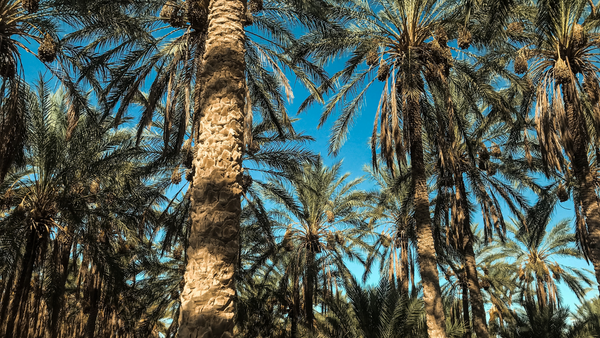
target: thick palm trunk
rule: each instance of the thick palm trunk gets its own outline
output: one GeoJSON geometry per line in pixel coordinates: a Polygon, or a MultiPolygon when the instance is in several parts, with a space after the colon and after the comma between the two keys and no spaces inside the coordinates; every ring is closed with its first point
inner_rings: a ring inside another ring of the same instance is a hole
{"type": "Polygon", "coordinates": [[[563,88],[563,98],[567,117],[568,129],[570,133],[566,149],[571,161],[573,171],[578,187],[579,196],[586,222],[589,238],[589,257],[593,264],[598,284],[599,292],[600,290],[600,210],[598,202],[598,198],[595,188],[595,177],[591,171],[587,155],[588,142],[586,138],[585,122],[579,108],[576,88],[572,85],[565,85],[563,88]]]}
{"type": "Polygon", "coordinates": [[[415,207],[414,217],[416,222],[417,238],[417,248],[420,272],[423,288],[423,299],[425,304],[427,329],[430,338],[446,338],[445,319],[438,274],[436,254],[430,216],[426,174],[424,162],[424,156],[422,134],[422,119],[418,99],[409,95],[407,104],[410,118],[410,133],[411,137],[410,150],[412,173],[415,195],[414,201],[415,207]]]}
{"type": "Polygon", "coordinates": [[[239,226],[241,209],[242,149],[245,94],[244,31],[243,24],[245,3],[238,0],[211,0],[209,7],[209,21],[203,69],[199,80],[204,82],[201,100],[200,109],[194,114],[201,114],[196,157],[194,161],[195,174],[191,188],[191,229],[187,251],[186,283],[181,296],[181,309],[179,337],[183,338],[194,337],[217,338],[233,336],[235,300],[235,274],[239,249],[239,226]]]}

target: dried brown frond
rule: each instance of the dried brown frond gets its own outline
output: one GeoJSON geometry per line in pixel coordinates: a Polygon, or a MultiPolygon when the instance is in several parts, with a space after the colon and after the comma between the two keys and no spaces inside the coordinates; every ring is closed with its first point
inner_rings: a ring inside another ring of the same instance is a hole
{"type": "Polygon", "coordinates": [[[447,33],[443,27],[438,27],[435,32],[435,38],[439,43],[441,45],[447,45],[448,39],[447,33]]]}
{"type": "Polygon", "coordinates": [[[179,167],[178,167],[174,169],[171,176],[171,183],[176,185],[182,182],[182,175],[179,169],[179,167]]]}
{"type": "Polygon", "coordinates": [[[22,0],[21,4],[24,10],[28,12],[29,13],[34,13],[38,11],[39,9],[39,0],[22,0]]]}
{"type": "Polygon", "coordinates": [[[517,21],[510,23],[507,27],[507,31],[513,34],[522,34],[524,31],[524,25],[523,23],[519,21],[517,21]]]}
{"type": "Polygon", "coordinates": [[[373,48],[367,53],[366,62],[369,67],[371,67],[376,65],[379,58],[378,56],[377,49],[375,48],[373,48]]]}
{"type": "Polygon", "coordinates": [[[252,13],[256,13],[263,10],[263,0],[250,0],[248,3],[248,7],[252,13]]]}
{"type": "Polygon", "coordinates": [[[557,189],[557,197],[559,198],[560,202],[565,202],[569,200],[569,194],[566,189],[562,184],[559,184],[558,188],[557,189]]]}
{"type": "Polygon", "coordinates": [[[514,65],[514,70],[516,74],[523,74],[527,72],[528,70],[528,65],[527,60],[524,55],[520,54],[515,58],[514,65]]]}
{"type": "Polygon", "coordinates": [[[378,80],[384,82],[382,81],[386,81],[389,74],[390,69],[390,65],[382,59],[379,66],[377,76],[378,80]]]}
{"type": "Polygon", "coordinates": [[[465,28],[460,31],[459,36],[457,41],[458,45],[459,48],[464,49],[468,49],[470,46],[472,42],[472,36],[471,32],[467,29],[465,28]]]}
{"type": "Polygon", "coordinates": [[[556,81],[557,84],[564,84],[570,81],[571,77],[571,75],[568,67],[565,61],[560,58],[555,62],[554,69],[554,77],[556,81]]]}
{"type": "Polygon", "coordinates": [[[38,51],[38,57],[40,61],[49,63],[55,61],[58,50],[58,44],[54,40],[50,34],[46,34],[43,40],[40,44],[38,51]]]}

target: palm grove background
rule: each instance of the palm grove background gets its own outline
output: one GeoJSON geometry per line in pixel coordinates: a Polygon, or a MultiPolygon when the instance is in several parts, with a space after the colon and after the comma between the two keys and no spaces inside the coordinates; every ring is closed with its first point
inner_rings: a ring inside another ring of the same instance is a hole
{"type": "Polygon", "coordinates": [[[7,337],[506,337],[594,337],[600,334],[600,302],[594,297],[600,276],[600,215],[598,195],[600,13],[592,0],[485,1],[455,0],[279,0],[168,0],[0,0],[0,336],[7,337]],[[327,142],[300,131],[317,127],[330,134],[327,142]],[[574,211],[567,220],[553,218],[559,204],[574,211]],[[353,175],[345,172],[336,156],[347,152],[353,175]],[[369,164],[357,161],[368,151],[369,164]],[[320,120],[306,111],[321,111],[320,120]]]}

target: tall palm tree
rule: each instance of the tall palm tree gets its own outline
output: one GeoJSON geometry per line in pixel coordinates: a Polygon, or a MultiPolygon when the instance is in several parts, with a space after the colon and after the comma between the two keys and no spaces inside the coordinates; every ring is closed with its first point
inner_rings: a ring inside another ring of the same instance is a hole
{"type": "MultiPolygon", "coordinates": [[[[344,30],[333,30],[324,34],[317,32],[308,34],[305,39],[310,41],[312,54],[324,62],[333,56],[351,53],[345,68],[332,77],[345,82],[326,105],[320,121],[321,127],[340,106],[340,115],[333,125],[329,152],[337,154],[368,91],[377,78],[385,83],[377,109],[371,141],[374,165],[376,165],[376,149],[379,144],[381,159],[390,167],[394,161],[404,162],[408,153],[410,160],[413,189],[414,217],[416,226],[418,259],[423,288],[429,333],[431,337],[445,337],[443,305],[441,299],[433,234],[429,211],[429,201],[424,153],[424,104],[430,92],[436,91],[442,93],[444,100],[451,103],[448,75],[454,64],[451,47],[447,44],[450,39],[457,39],[462,49],[468,48],[472,40],[469,30],[471,24],[466,20],[456,23],[456,18],[464,14],[454,1],[394,1],[380,0],[367,4],[360,1],[350,1],[334,5],[331,17],[343,23],[344,30]],[[451,35],[446,32],[460,32],[451,35]]],[[[450,122],[450,130],[454,130],[455,116],[453,104],[448,104],[445,119],[450,122]]],[[[441,157],[452,145],[451,137],[441,150],[441,157]]],[[[448,158],[451,163],[456,159],[448,158]]]]}
{"type": "MultiPolygon", "coordinates": [[[[146,81],[151,82],[148,99],[144,103],[139,124],[140,136],[142,129],[151,124],[157,104],[166,99],[165,125],[179,124],[176,140],[172,147],[178,151],[183,143],[189,116],[193,116],[192,138],[195,144],[193,157],[194,177],[190,188],[192,228],[189,233],[186,278],[187,283],[183,292],[179,333],[181,337],[195,336],[197,332],[207,332],[216,337],[233,333],[235,300],[235,277],[238,251],[243,173],[242,161],[244,152],[252,151],[253,146],[251,130],[253,113],[259,112],[263,120],[269,120],[277,125],[280,133],[290,128],[290,121],[285,111],[282,91],[291,98],[291,88],[285,75],[285,69],[291,69],[310,90],[316,93],[309,79],[322,77],[323,72],[301,59],[291,59],[284,51],[295,40],[282,18],[291,17],[298,18],[301,23],[315,23],[307,9],[298,7],[299,2],[281,2],[270,4],[258,0],[247,3],[227,0],[213,0],[164,1],[153,1],[151,6],[124,6],[145,19],[139,21],[145,33],[129,35],[126,29],[116,33],[126,41],[103,54],[104,59],[114,59],[125,45],[141,43],[110,70],[111,83],[103,94],[108,109],[117,109],[117,121],[138,95],[141,85],[146,81]],[[150,33],[151,27],[161,21],[169,25],[159,24],[164,35],[150,33]],[[181,121],[172,121],[171,111],[177,109],[183,112],[181,121]],[[244,26],[255,23],[257,32],[244,30],[244,26]],[[197,304],[204,304],[198,312],[197,304]]],[[[98,27],[113,42],[115,32],[98,27]]],[[[165,144],[170,140],[169,132],[172,128],[166,127],[165,144]]],[[[127,18],[120,23],[128,24],[127,18]]]]}
{"type": "MultiPolygon", "coordinates": [[[[368,250],[369,246],[366,241],[370,233],[370,229],[360,212],[369,196],[356,188],[362,181],[361,177],[348,182],[348,174],[341,175],[341,162],[327,168],[321,160],[315,164],[305,164],[298,173],[293,173],[288,187],[280,180],[271,181],[275,188],[265,192],[266,197],[279,205],[281,222],[285,227],[282,246],[289,252],[291,273],[285,273],[295,281],[301,282],[304,292],[303,303],[306,327],[310,332],[314,331],[314,300],[323,292],[333,293],[334,286],[349,274],[343,259],[365,261],[358,250],[368,250]]],[[[295,308],[300,304],[294,304],[295,308]]]]}
{"type": "Polygon", "coordinates": [[[528,97],[522,106],[522,110],[527,112],[535,103],[535,116],[542,157],[547,173],[563,170],[565,157],[570,161],[569,174],[573,176],[576,182],[575,203],[581,206],[583,221],[578,229],[583,246],[594,266],[596,277],[600,282],[600,218],[593,176],[588,158],[589,149],[596,144],[595,138],[598,132],[597,107],[599,89],[598,78],[596,32],[599,23],[593,5],[589,8],[590,1],[561,1],[555,2],[541,1],[536,4],[535,15],[532,19],[533,29],[529,39],[524,41],[515,60],[515,65],[519,62],[524,65],[523,72],[529,68],[528,74],[536,91],[534,96],[528,97]],[[530,59],[529,66],[526,59],[530,59]]]}

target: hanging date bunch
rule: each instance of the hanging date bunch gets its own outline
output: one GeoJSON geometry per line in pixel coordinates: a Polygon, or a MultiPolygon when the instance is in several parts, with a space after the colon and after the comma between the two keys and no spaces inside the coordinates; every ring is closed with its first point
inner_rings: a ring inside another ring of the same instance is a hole
{"type": "Polygon", "coordinates": [[[176,28],[185,26],[184,14],[180,7],[176,3],[172,1],[167,1],[161,10],[160,15],[161,19],[165,22],[176,28]]]}
{"type": "Polygon", "coordinates": [[[21,6],[22,4],[23,9],[29,13],[34,13],[38,11],[39,9],[39,0],[22,0],[21,6]]]}
{"type": "Polygon", "coordinates": [[[468,29],[464,28],[460,30],[459,36],[457,41],[458,43],[458,47],[461,49],[468,49],[470,46],[472,42],[472,35],[471,33],[468,29]]]}
{"type": "Polygon", "coordinates": [[[39,59],[43,62],[50,63],[54,61],[56,57],[58,50],[58,44],[54,40],[50,34],[46,34],[44,38],[40,44],[38,51],[38,55],[39,59]]]}
{"type": "Polygon", "coordinates": [[[186,4],[186,11],[188,22],[190,23],[191,27],[197,30],[205,31],[208,19],[207,0],[187,0],[185,4],[186,4]]]}

